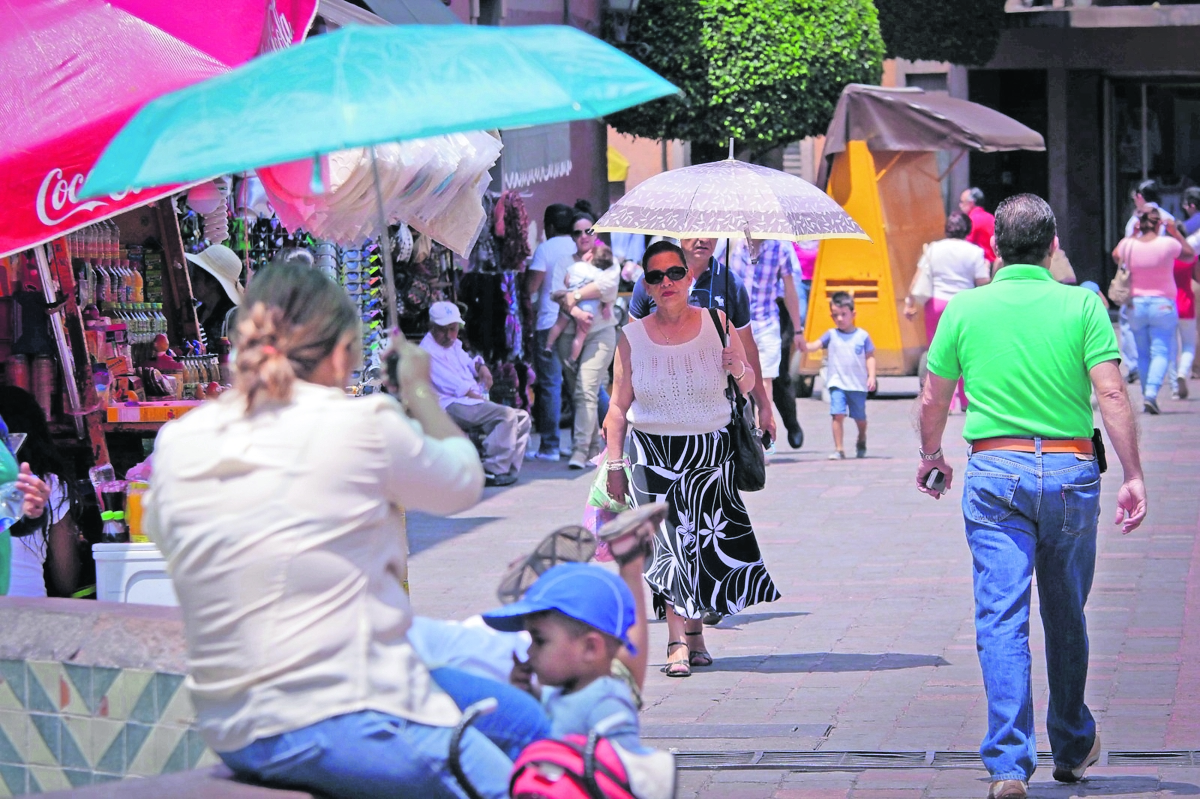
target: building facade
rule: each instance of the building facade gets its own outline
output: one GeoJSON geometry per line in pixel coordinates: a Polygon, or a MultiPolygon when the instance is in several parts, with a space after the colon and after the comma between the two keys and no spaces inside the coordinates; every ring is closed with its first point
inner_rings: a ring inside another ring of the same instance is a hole
{"type": "Polygon", "coordinates": [[[1142,179],[1155,178],[1163,188],[1163,206],[1177,214],[1182,191],[1200,181],[1200,4],[1161,2],[1147,3],[1052,0],[1009,0],[1008,26],[992,59],[985,67],[969,70],[968,97],[1010,115],[1045,135],[1046,153],[972,154],[969,179],[995,199],[1025,190],[1046,196],[1059,218],[1060,244],[1069,255],[1080,280],[1092,279],[1105,286],[1115,270],[1109,254],[1121,235],[1133,209],[1130,190],[1142,179]]]}

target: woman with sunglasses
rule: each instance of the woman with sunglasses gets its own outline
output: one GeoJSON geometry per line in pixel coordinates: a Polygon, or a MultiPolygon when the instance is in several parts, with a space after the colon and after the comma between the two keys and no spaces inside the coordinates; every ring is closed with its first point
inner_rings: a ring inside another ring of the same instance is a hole
{"type": "Polygon", "coordinates": [[[757,380],[738,335],[730,336],[724,346],[725,314],[691,306],[688,301],[692,281],[683,250],[664,240],[649,246],[643,259],[644,283],[656,307],[645,317],[628,323],[618,340],[611,407],[606,418],[608,494],[617,498],[631,493],[636,505],[665,500],[670,507],[665,523],[656,534],[653,559],[645,574],[649,586],[666,597],[669,640],[665,673],[672,677],[689,677],[692,667],[710,666],[713,661],[704,643],[702,620],[707,613],[732,615],[755,603],[775,600],[780,596],[765,568],[744,503],[733,481],[731,440],[726,428],[731,419],[731,404],[725,393],[729,376],[747,393],[757,380]],[[628,485],[624,466],[632,464],[633,486],[628,485]]]}
{"type": "MultiPolygon", "coordinates": [[[[602,450],[599,413],[600,395],[614,357],[617,339],[617,320],[614,314],[592,314],[579,307],[580,303],[592,300],[608,305],[616,301],[619,284],[619,270],[608,259],[609,268],[595,271],[592,282],[575,290],[557,291],[553,295],[574,321],[557,340],[557,352],[562,364],[564,386],[571,394],[575,411],[574,416],[572,453],[567,466],[572,469],[584,469],[590,459],[602,450]],[[578,357],[571,357],[576,324],[590,324],[578,357]]],[[[577,250],[574,261],[561,264],[555,270],[555,287],[560,288],[573,264],[591,262],[598,241],[592,227],[596,221],[591,214],[581,211],[575,214],[571,235],[576,244],[577,250]]]]}

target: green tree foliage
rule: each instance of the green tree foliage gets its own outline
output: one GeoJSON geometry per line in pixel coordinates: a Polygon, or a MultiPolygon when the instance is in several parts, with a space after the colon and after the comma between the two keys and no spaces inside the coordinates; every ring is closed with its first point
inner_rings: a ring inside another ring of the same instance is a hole
{"type": "Polygon", "coordinates": [[[842,87],[851,82],[877,83],[881,75],[884,46],[872,0],[641,0],[624,44],[608,39],[681,88],[684,96],[663,99],[615,114],[607,120],[619,131],[641,137],[691,140],[695,162],[723,152],[730,136],[753,158],[790,141],[825,132],[842,87]]]}
{"type": "Polygon", "coordinates": [[[881,30],[886,43],[888,56],[916,60],[924,59],[976,66],[988,62],[995,52],[1001,32],[1005,25],[1005,0],[875,0],[881,30]]]}

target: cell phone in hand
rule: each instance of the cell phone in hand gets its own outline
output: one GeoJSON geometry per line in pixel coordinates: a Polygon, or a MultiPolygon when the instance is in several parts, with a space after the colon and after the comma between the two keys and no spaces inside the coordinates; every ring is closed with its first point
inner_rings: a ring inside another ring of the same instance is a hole
{"type": "Polygon", "coordinates": [[[934,468],[926,475],[924,482],[924,486],[931,491],[939,494],[944,493],[946,482],[946,476],[940,469],[934,468]]]}

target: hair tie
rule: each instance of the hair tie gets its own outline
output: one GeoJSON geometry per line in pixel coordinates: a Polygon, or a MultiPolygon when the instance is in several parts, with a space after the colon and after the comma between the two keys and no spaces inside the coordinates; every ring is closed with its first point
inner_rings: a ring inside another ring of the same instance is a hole
{"type": "Polygon", "coordinates": [[[277,349],[271,345],[263,345],[261,348],[264,353],[268,356],[274,356],[279,354],[277,349]]]}

